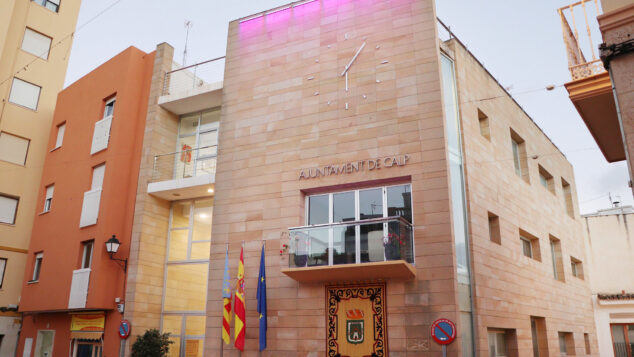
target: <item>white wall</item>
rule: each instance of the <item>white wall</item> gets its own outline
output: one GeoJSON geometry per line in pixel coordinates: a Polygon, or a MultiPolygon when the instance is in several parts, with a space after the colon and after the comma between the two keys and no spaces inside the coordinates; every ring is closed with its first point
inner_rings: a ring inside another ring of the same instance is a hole
{"type": "Polygon", "coordinates": [[[0,316],[0,334],[4,335],[0,349],[0,356],[14,356],[18,335],[20,329],[21,323],[14,323],[17,321],[21,321],[21,317],[0,316]]]}

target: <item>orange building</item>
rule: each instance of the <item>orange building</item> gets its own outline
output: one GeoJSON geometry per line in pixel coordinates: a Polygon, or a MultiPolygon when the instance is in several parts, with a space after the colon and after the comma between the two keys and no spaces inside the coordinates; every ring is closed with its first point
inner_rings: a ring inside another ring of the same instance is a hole
{"type": "Polygon", "coordinates": [[[29,249],[20,308],[25,317],[18,345],[18,356],[117,356],[121,340],[116,331],[122,317],[126,279],[125,271],[129,252],[138,175],[154,56],[130,47],[62,91],[58,97],[39,193],[38,205],[29,249]],[[121,248],[113,257],[107,253],[105,242],[114,234],[121,243],[121,248]],[[113,262],[112,257],[124,260],[113,262]]]}

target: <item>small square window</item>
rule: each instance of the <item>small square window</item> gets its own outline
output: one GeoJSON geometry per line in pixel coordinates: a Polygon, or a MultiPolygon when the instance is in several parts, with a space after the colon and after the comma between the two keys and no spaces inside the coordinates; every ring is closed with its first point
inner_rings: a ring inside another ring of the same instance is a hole
{"type": "Polygon", "coordinates": [[[15,224],[16,217],[19,200],[19,198],[4,195],[0,194],[0,223],[11,224],[11,225],[15,224]]]}
{"type": "Polygon", "coordinates": [[[60,0],[32,0],[33,2],[45,7],[50,10],[54,12],[59,12],[60,0]]]}
{"type": "Polygon", "coordinates": [[[51,38],[47,36],[26,27],[21,47],[21,49],[29,53],[41,58],[45,60],[48,59],[50,49],[52,40],[51,38]]]}
{"type": "Polygon", "coordinates": [[[505,357],[517,354],[517,337],[515,329],[502,329],[488,328],[488,334],[489,356],[496,357],[505,357]]]}
{"type": "Polygon", "coordinates": [[[538,165],[539,172],[540,184],[547,190],[554,194],[555,194],[554,181],[553,176],[546,170],[540,165],[538,165]]]}
{"type": "Polygon", "coordinates": [[[575,351],[573,335],[571,332],[559,332],[558,334],[560,354],[563,355],[574,355],[575,351]]]}
{"type": "Polygon", "coordinates": [[[0,132],[0,160],[23,166],[27,163],[26,162],[30,141],[29,139],[24,138],[4,132],[0,132]]]}
{"type": "Polygon", "coordinates": [[[539,239],[536,237],[526,232],[527,231],[520,230],[519,235],[521,246],[522,252],[524,256],[534,259],[541,262],[541,257],[539,243],[539,239]]]}
{"type": "Polygon", "coordinates": [[[37,110],[41,89],[41,87],[18,78],[13,77],[13,80],[11,90],[9,96],[9,102],[19,105],[32,110],[37,110]]]}
{"type": "Polygon", "coordinates": [[[582,262],[579,260],[573,257],[571,257],[571,263],[572,275],[580,279],[583,279],[583,271],[582,262]]]}

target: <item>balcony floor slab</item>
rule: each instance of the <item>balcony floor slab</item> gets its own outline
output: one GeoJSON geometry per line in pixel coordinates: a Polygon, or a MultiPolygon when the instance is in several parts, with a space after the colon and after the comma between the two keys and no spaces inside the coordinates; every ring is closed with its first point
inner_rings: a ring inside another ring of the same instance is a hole
{"type": "Polygon", "coordinates": [[[347,282],[390,279],[403,280],[410,280],[415,278],[416,274],[415,268],[409,263],[403,260],[396,260],[394,261],[376,262],[356,264],[346,264],[327,266],[322,266],[281,269],[282,273],[299,282],[307,283],[347,282]]]}
{"type": "Polygon", "coordinates": [[[214,175],[203,175],[186,178],[178,179],[154,182],[149,183],[147,189],[147,193],[156,197],[170,201],[203,197],[210,197],[214,195],[207,190],[214,188],[215,179],[214,175]]]}

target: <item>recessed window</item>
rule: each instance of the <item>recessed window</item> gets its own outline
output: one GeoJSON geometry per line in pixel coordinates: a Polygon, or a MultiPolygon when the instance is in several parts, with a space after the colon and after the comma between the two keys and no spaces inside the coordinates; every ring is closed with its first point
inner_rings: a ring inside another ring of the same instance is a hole
{"type": "Polygon", "coordinates": [[[113,115],[116,98],[112,98],[106,102],[104,109],[104,113],[103,118],[111,117],[113,115]]]}
{"type": "Polygon", "coordinates": [[[497,244],[501,244],[501,236],[499,218],[498,216],[490,212],[488,212],[488,220],[489,236],[491,241],[497,243],[497,244]]]}
{"type": "Polygon", "coordinates": [[[13,135],[6,132],[0,132],[0,160],[24,166],[26,161],[30,140],[13,135]]]}
{"type": "Polygon", "coordinates": [[[48,58],[52,40],[51,38],[47,36],[33,30],[26,27],[21,48],[25,51],[46,60],[48,58]]]}
{"type": "Polygon", "coordinates": [[[11,225],[15,224],[16,215],[18,206],[19,198],[9,196],[0,194],[0,223],[11,224],[11,225]]]}
{"type": "Polygon", "coordinates": [[[89,269],[91,266],[92,258],[92,254],[94,245],[94,241],[90,240],[92,241],[83,242],[82,245],[82,254],[81,269],[89,269]]]}
{"type": "Polygon", "coordinates": [[[531,332],[533,352],[533,357],[548,356],[548,338],[546,328],[545,317],[530,316],[531,328],[531,332]]]}
{"type": "Polygon", "coordinates": [[[39,281],[41,270],[43,258],[43,252],[38,252],[40,253],[36,253],[35,258],[33,270],[32,280],[30,281],[39,281]]]}
{"type": "Polygon", "coordinates": [[[65,135],[65,129],[66,123],[63,123],[57,126],[57,133],[55,147],[54,146],[55,149],[61,147],[63,143],[64,133],[65,135]]]}
{"type": "Polygon", "coordinates": [[[584,333],[585,350],[587,355],[591,354],[591,351],[590,338],[588,333],[584,333]]]}
{"type": "Polygon", "coordinates": [[[530,182],[528,167],[527,156],[526,143],[516,132],[511,129],[511,143],[512,149],[513,163],[516,175],[521,178],[528,183],[530,182]]]}
{"type": "Polygon", "coordinates": [[[574,218],[574,213],[573,202],[571,185],[564,179],[562,177],[561,181],[564,200],[565,209],[569,216],[574,218]]]}
{"type": "Polygon", "coordinates": [[[0,288],[2,288],[3,282],[4,277],[8,260],[6,259],[8,258],[0,258],[0,288]]]}
{"type": "Polygon", "coordinates": [[[536,237],[520,229],[520,234],[519,234],[521,245],[522,252],[524,256],[534,259],[541,262],[541,257],[539,243],[539,239],[536,237]]]}
{"type": "Polygon", "coordinates": [[[33,2],[45,7],[50,10],[54,12],[59,12],[60,0],[33,0],[33,2]]]}
{"type": "Polygon", "coordinates": [[[516,333],[514,329],[502,329],[488,328],[488,334],[489,356],[496,357],[505,357],[517,354],[517,338],[516,333]]]}
{"type": "Polygon", "coordinates": [[[575,353],[573,334],[570,332],[559,332],[558,334],[560,354],[563,355],[574,355],[575,353]]]}
{"type": "Polygon", "coordinates": [[[49,212],[51,208],[54,190],[54,185],[46,186],[46,190],[45,199],[43,212],[49,212]]]}
{"type": "Polygon", "coordinates": [[[28,108],[28,109],[37,110],[41,89],[41,87],[36,85],[14,77],[9,97],[9,102],[28,108]]]}
{"type": "Polygon", "coordinates": [[[476,111],[478,112],[478,116],[480,132],[482,136],[489,140],[491,140],[489,119],[487,115],[479,109],[476,111]]]}
{"type": "Polygon", "coordinates": [[[102,189],[105,172],[105,164],[101,164],[99,165],[94,167],[92,173],[91,191],[97,190],[101,190],[102,189]]]}
{"type": "Polygon", "coordinates": [[[573,257],[571,257],[571,263],[572,275],[577,278],[582,279],[584,278],[582,262],[579,260],[573,257]]]}
{"type": "Polygon", "coordinates": [[[554,277],[557,280],[561,281],[565,281],[564,275],[563,260],[562,255],[561,244],[560,240],[551,235],[550,238],[550,247],[552,266],[554,277]]]}
{"type": "Polygon", "coordinates": [[[540,165],[538,165],[540,182],[541,186],[542,186],[549,191],[554,194],[555,194],[554,181],[553,176],[546,170],[540,165]]]}

